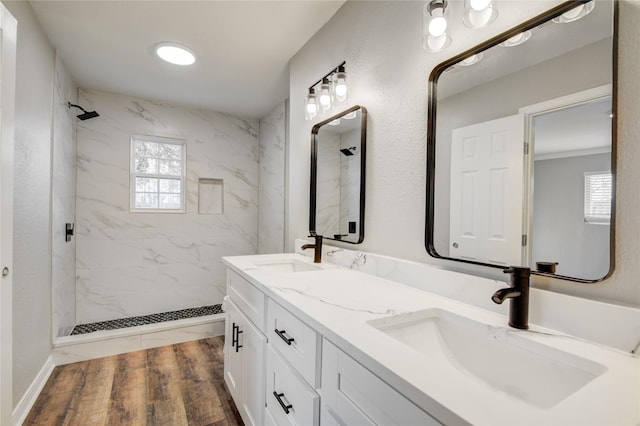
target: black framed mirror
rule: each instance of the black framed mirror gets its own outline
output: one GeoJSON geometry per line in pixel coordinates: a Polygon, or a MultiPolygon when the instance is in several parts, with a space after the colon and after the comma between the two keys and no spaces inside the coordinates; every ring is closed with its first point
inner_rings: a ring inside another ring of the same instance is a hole
{"type": "Polygon", "coordinates": [[[612,274],[614,266],[615,209],[617,4],[614,0],[573,0],[564,3],[438,65],[430,75],[427,142],[427,201],[425,247],[432,257],[492,267],[529,266],[534,274],[585,283],[600,282],[612,274]]]}
{"type": "Polygon", "coordinates": [[[311,235],[322,235],[324,238],[359,245],[364,239],[365,178],[366,162],[367,111],[364,107],[356,105],[313,126],[311,133],[311,170],[309,231],[311,235]]]}

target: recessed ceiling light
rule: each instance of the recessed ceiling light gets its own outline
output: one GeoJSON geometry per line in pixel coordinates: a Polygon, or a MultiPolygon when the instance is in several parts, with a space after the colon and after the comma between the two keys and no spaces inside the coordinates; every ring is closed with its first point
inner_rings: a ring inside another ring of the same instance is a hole
{"type": "Polygon", "coordinates": [[[155,45],[155,52],[160,58],[170,63],[178,65],[190,65],[194,63],[196,58],[194,52],[186,46],[171,42],[163,42],[155,45]]]}

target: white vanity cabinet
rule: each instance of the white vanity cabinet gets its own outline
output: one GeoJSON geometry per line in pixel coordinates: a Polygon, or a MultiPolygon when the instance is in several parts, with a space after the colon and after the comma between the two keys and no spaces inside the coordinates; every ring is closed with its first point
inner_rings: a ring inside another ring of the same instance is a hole
{"type": "Polygon", "coordinates": [[[226,308],[228,313],[225,338],[225,380],[245,425],[297,426],[344,425],[435,425],[440,424],[409,400],[352,358],[295,315],[284,305],[279,304],[232,270],[228,270],[226,308]]]}
{"type": "Polygon", "coordinates": [[[264,424],[265,358],[266,338],[262,330],[264,318],[266,295],[232,271],[227,271],[227,289],[229,297],[225,298],[227,315],[225,327],[224,364],[224,378],[245,425],[260,426],[264,424]]]}
{"type": "Polygon", "coordinates": [[[324,338],[322,346],[322,412],[320,425],[324,426],[333,425],[440,425],[437,421],[352,358],[324,338]]]}

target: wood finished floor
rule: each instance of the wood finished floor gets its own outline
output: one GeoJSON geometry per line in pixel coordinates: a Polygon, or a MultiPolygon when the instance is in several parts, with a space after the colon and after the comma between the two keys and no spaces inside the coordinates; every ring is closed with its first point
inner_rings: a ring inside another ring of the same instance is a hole
{"type": "Polygon", "coordinates": [[[223,352],[224,336],[216,337],[58,366],[54,370],[23,425],[172,425],[197,425],[234,426],[243,424],[224,382],[223,373],[223,352]]]}

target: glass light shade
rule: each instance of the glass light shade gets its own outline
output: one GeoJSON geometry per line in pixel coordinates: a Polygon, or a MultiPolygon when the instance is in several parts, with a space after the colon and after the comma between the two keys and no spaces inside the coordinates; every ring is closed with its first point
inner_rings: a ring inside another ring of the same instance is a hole
{"type": "Polygon", "coordinates": [[[350,89],[349,78],[347,73],[343,71],[339,71],[333,75],[333,83],[335,99],[336,103],[345,103],[348,101],[350,89]]]}
{"type": "Polygon", "coordinates": [[[483,52],[479,53],[471,56],[459,62],[457,65],[465,67],[470,66],[479,62],[483,57],[483,52]]]}
{"type": "Polygon", "coordinates": [[[423,48],[428,51],[437,52],[442,51],[451,44],[452,40],[447,33],[449,15],[446,0],[431,0],[424,5],[423,12],[423,48]]]}
{"type": "Polygon", "coordinates": [[[498,15],[498,12],[494,5],[492,0],[464,0],[464,11],[463,22],[466,27],[474,29],[478,29],[483,28],[495,21],[498,15]]]}
{"type": "Polygon", "coordinates": [[[184,66],[193,64],[196,59],[195,53],[187,47],[174,42],[165,42],[159,43],[155,46],[155,51],[158,56],[165,61],[176,65],[180,65],[184,66]]]}
{"type": "Polygon", "coordinates": [[[325,78],[322,83],[320,87],[319,100],[320,106],[323,112],[329,111],[333,104],[333,92],[332,87],[328,79],[325,78]]]}
{"type": "Polygon", "coordinates": [[[309,93],[305,97],[305,120],[311,120],[317,116],[319,111],[318,99],[313,88],[309,90],[309,93]]]}
{"type": "Polygon", "coordinates": [[[529,30],[526,31],[518,34],[512,37],[501,43],[500,44],[501,46],[506,47],[510,47],[517,46],[524,43],[525,42],[530,39],[532,32],[529,30]]]}
{"type": "Polygon", "coordinates": [[[334,120],[330,122],[329,121],[329,125],[333,126],[337,126],[340,125],[340,118],[334,120]]]}
{"type": "Polygon", "coordinates": [[[593,10],[595,6],[595,2],[593,0],[587,3],[584,3],[571,9],[563,14],[553,19],[553,22],[560,23],[567,23],[579,20],[588,14],[593,10]]]}

